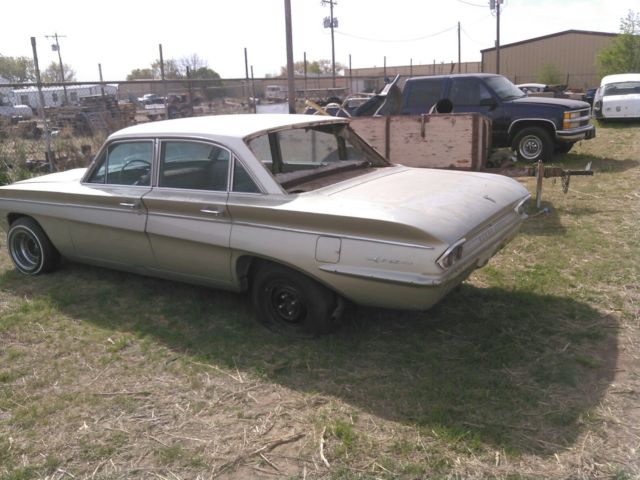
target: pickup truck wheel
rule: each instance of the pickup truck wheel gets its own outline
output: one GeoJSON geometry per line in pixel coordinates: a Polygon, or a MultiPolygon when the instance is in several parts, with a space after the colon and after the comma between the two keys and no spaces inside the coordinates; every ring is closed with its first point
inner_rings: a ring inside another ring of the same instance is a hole
{"type": "Polygon", "coordinates": [[[15,221],[11,226],[7,235],[7,247],[12,260],[17,270],[26,275],[35,275],[49,272],[55,269],[60,259],[60,255],[37,222],[26,216],[15,221]]]}
{"type": "Polygon", "coordinates": [[[303,274],[276,264],[267,263],[260,265],[253,278],[251,292],[252,302],[259,321],[275,332],[297,336],[316,336],[331,331],[337,319],[333,318],[336,302],[335,295],[328,289],[303,274]]]}
{"type": "Polygon", "coordinates": [[[517,133],[512,142],[512,148],[516,153],[519,160],[530,162],[536,162],[541,158],[543,162],[547,161],[551,158],[551,154],[553,150],[553,144],[547,131],[540,127],[526,127],[517,133]]]}

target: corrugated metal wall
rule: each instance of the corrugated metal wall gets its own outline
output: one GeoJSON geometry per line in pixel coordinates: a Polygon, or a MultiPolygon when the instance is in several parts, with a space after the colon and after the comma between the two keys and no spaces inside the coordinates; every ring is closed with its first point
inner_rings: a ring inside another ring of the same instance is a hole
{"type": "MultiPolygon", "coordinates": [[[[515,83],[522,83],[539,82],[541,74],[547,64],[553,65],[560,75],[562,84],[568,84],[568,88],[580,90],[599,86],[600,77],[597,72],[596,59],[597,53],[603,48],[608,46],[616,35],[596,32],[569,31],[503,46],[500,50],[500,73],[515,83]]],[[[483,72],[496,73],[496,52],[493,48],[482,51],[483,72]]]]}

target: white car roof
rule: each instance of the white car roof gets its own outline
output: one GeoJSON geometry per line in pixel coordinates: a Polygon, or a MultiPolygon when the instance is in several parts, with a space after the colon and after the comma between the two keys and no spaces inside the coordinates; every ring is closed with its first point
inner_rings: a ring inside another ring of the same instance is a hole
{"type": "Polygon", "coordinates": [[[627,73],[625,74],[616,74],[603,77],[601,81],[601,86],[604,86],[608,84],[621,82],[636,81],[640,81],[640,73],[627,73]]]}
{"type": "Polygon", "coordinates": [[[269,130],[315,124],[324,124],[347,123],[346,119],[337,117],[294,114],[236,114],[183,118],[145,123],[125,128],[112,134],[109,139],[123,138],[136,136],[192,136],[214,138],[228,137],[235,138],[244,138],[251,135],[269,130]]]}

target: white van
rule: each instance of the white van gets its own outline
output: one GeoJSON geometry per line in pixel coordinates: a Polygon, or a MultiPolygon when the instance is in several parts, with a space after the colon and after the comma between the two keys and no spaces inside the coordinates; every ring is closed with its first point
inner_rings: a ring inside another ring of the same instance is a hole
{"type": "Polygon", "coordinates": [[[640,73],[628,73],[605,76],[602,80],[600,86],[596,92],[593,104],[593,115],[600,120],[615,119],[640,119],[640,73]]]}
{"type": "Polygon", "coordinates": [[[285,100],[287,97],[288,88],[284,86],[276,85],[267,85],[265,89],[265,99],[281,100],[285,100]]]}

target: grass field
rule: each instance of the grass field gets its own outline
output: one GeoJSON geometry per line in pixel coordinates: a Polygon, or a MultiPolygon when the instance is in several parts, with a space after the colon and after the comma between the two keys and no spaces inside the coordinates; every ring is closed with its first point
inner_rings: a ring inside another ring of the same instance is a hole
{"type": "MultiPolygon", "coordinates": [[[[379,478],[505,478],[640,479],[640,123],[599,126],[598,136],[555,160],[566,168],[579,169],[592,162],[594,177],[573,177],[568,194],[562,194],[560,181],[544,180],[543,205],[550,213],[531,214],[518,238],[433,310],[423,313],[352,308],[338,333],[318,340],[290,341],[271,334],[255,323],[247,297],[68,263],[54,274],[27,279],[14,271],[0,239],[0,480],[40,479],[379,478]]],[[[534,178],[523,182],[535,193],[534,178]]]]}

